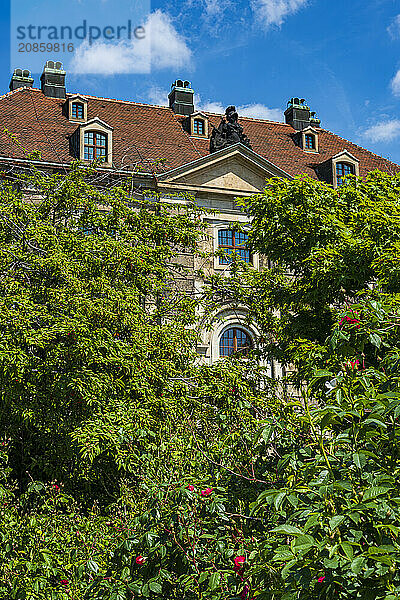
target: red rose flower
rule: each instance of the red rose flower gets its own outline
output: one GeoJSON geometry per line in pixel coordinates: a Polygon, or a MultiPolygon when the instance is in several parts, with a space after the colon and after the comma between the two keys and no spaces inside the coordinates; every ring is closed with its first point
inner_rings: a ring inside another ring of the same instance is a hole
{"type": "Polygon", "coordinates": [[[235,566],[238,567],[242,566],[245,562],[245,557],[243,556],[236,556],[234,559],[235,566]]]}
{"type": "Polygon", "coordinates": [[[205,497],[211,495],[213,491],[213,488],[206,488],[206,489],[201,491],[201,496],[205,497]]]}
{"type": "Polygon", "coordinates": [[[195,488],[194,487],[191,483],[190,485],[188,485],[186,489],[188,489],[190,491],[194,491],[195,488]]]}
{"type": "Polygon", "coordinates": [[[141,565],[145,564],[146,558],[140,555],[138,556],[137,556],[135,560],[136,564],[141,565]]]}
{"type": "Polygon", "coordinates": [[[60,580],[60,584],[66,586],[70,585],[69,584],[69,581],[65,579],[61,579],[63,580],[60,580]]]}

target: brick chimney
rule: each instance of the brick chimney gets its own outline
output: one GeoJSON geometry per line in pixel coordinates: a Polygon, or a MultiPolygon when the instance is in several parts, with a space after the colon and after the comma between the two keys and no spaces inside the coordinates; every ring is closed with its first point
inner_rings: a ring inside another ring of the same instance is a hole
{"type": "Polygon", "coordinates": [[[168,96],[169,100],[169,105],[175,114],[183,115],[187,116],[192,114],[194,111],[194,92],[191,88],[191,85],[189,81],[176,80],[171,87],[171,91],[168,96]]]}
{"type": "Polygon", "coordinates": [[[65,77],[66,73],[62,68],[62,62],[47,61],[41,76],[41,88],[44,95],[49,97],[66,99],[65,77]]]}
{"type": "Polygon", "coordinates": [[[17,89],[23,87],[32,87],[34,80],[31,76],[30,70],[23,70],[19,68],[14,70],[9,86],[11,92],[17,89]]]}

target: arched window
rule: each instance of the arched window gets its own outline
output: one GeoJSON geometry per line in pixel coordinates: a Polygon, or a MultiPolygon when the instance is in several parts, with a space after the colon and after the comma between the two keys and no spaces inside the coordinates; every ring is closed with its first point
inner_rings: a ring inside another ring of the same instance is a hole
{"type": "Polygon", "coordinates": [[[311,134],[305,134],[304,141],[305,139],[305,149],[312,150],[316,149],[315,148],[315,136],[311,134]]]}
{"type": "Polygon", "coordinates": [[[342,185],[343,185],[346,176],[352,174],[354,174],[354,165],[353,165],[349,163],[342,162],[338,162],[337,164],[336,162],[336,175],[337,185],[338,187],[342,185]]]}
{"type": "Polygon", "coordinates": [[[82,103],[78,102],[74,102],[72,103],[71,112],[71,117],[73,118],[80,119],[84,119],[84,107],[82,103]]]}
{"type": "Polygon", "coordinates": [[[236,252],[244,262],[249,263],[251,262],[250,250],[246,249],[246,244],[248,240],[247,233],[234,231],[227,229],[219,230],[218,235],[218,248],[225,250],[224,255],[219,257],[219,265],[230,264],[232,261],[231,253],[236,252]]]}
{"type": "Polygon", "coordinates": [[[226,357],[238,352],[242,355],[246,355],[253,345],[250,336],[243,330],[239,328],[233,327],[224,332],[220,339],[219,350],[220,357],[226,357]]]}
{"type": "Polygon", "coordinates": [[[105,134],[93,131],[89,131],[84,133],[84,160],[94,160],[99,159],[107,162],[107,137],[105,134]]]}

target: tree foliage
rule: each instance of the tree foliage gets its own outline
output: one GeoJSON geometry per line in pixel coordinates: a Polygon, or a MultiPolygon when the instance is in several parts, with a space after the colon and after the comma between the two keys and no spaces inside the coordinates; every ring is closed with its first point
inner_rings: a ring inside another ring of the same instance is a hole
{"type": "Polygon", "coordinates": [[[259,273],[235,257],[229,276],[213,276],[203,299],[180,289],[179,280],[186,275],[179,258],[183,250],[196,253],[203,231],[201,215],[190,202],[165,204],[157,197],[132,199],[132,181],[104,189],[98,186],[93,172],[76,165],[63,176],[37,173],[19,182],[26,191],[4,182],[0,202],[0,376],[1,380],[0,513],[0,595],[15,600],[169,598],[173,600],[394,600],[400,596],[400,535],[399,372],[400,356],[398,274],[399,233],[399,177],[376,173],[338,189],[306,179],[272,182],[262,194],[246,200],[246,209],[252,217],[251,248],[268,256],[272,267],[259,273]],[[256,348],[245,359],[233,356],[209,366],[199,363],[195,350],[199,315],[227,305],[248,308],[248,318],[261,332],[256,348]],[[268,359],[273,356],[296,368],[296,375],[281,385],[268,379],[268,359]]]}

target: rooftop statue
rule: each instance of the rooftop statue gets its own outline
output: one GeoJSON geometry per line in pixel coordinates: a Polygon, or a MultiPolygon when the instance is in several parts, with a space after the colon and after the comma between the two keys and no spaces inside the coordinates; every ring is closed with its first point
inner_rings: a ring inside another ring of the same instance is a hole
{"type": "Polygon", "coordinates": [[[241,143],[251,149],[250,141],[243,131],[243,127],[238,122],[238,114],[235,106],[229,106],[225,112],[225,119],[222,118],[218,128],[213,128],[210,140],[210,153],[212,153],[237,143],[241,143]]]}

